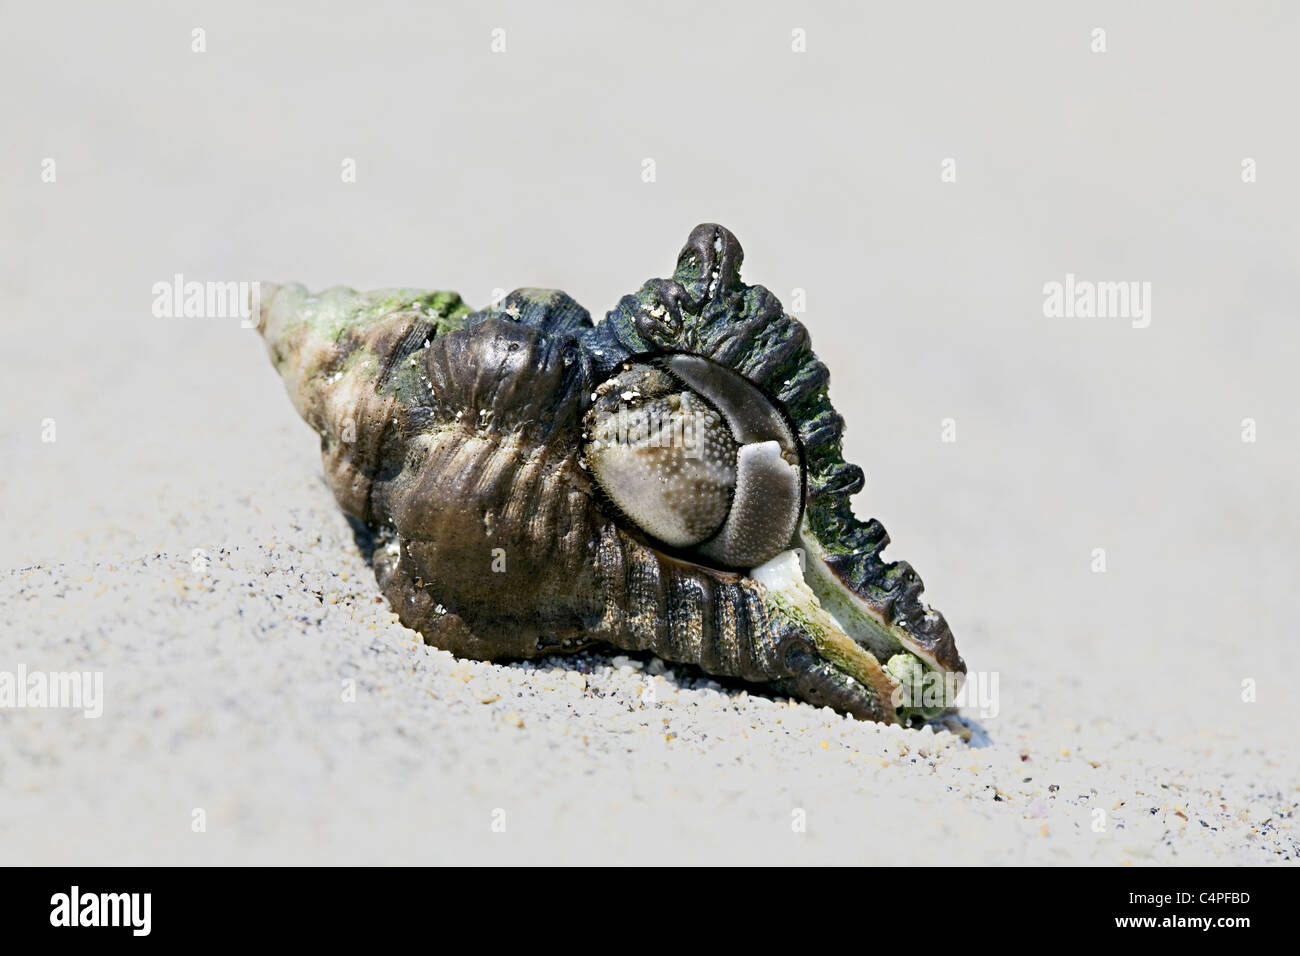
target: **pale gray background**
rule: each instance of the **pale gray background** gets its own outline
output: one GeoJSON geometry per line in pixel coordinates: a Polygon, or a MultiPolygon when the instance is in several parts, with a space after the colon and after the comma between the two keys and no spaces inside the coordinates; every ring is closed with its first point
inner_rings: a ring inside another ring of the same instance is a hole
{"type": "Polygon", "coordinates": [[[1290,4],[601,4],[271,5],[254,3],[4,4],[0,43],[0,316],[3,338],[1,667],[104,670],[108,699],[99,722],[56,711],[0,711],[0,839],[9,861],[66,862],[792,859],[803,862],[1263,862],[1296,858],[1295,595],[1297,572],[1297,314],[1300,16],[1290,4]],[[782,297],[807,290],[807,322],[847,424],[846,455],[868,474],[858,513],[881,518],[950,621],[970,667],[1000,673],[1001,713],[977,724],[974,748],[945,733],[906,734],[667,676],[654,708],[639,704],[640,675],[599,657],[539,670],[464,664],[424,647],[389,615],[320,479],[315,437],[295,416],[254,335],[229,319],[155,319],[151,285],[172,278],[451,288],[481,306],[496,287],[559,286],[600,315],[648,277],[667,274],[691,226],[723,222],[746,247],[745,277],[782,297]],[[1065,276],[1152,283],[1152,321],[1044,318],[1042,285],[1065,276]],[[215,556],[206,579],[189,569],[195,547],[215,556]],[[359,701],[339,702],[340,678],[359,680],[359,701]],[[791,834],[792,807],[807,809],[808,833],[791,834]],[[507,833],[489,832],[493,808],[507,810],[507,833]],[[1242,158],[1257,160],[1258,183],[1241,182],[1242,158]],[[939,181],[943,158],[956,158],[957,183],[939,181]],[[207,53],[191,53],[192,28],[206,29],[207,53]],[[57,183],[40,182],[43,158],[56,159],[57,183]],[[793,28],[807,30],[807,53],[791,52],[793,28]],[[192,808],[206,809],[207,832],[191,832],[192,808]],[[339,181],[346,157],[357,160],[357,183],[339,181]],[[1240,440],[1245,417],[1257,420],[1258,442],[1240,440]],[[56,419],[57,442],[41,443],[44,418],[56,419]],[[1242,680],[1257,681],[1258,701],[1242,703],[1242,680]],[[496,27],[506,30],[507,53],[489,50],[496,27]],[[654,158],[658,181],[641,181],[642,159],[654,158]],[[1099,25],[1109,50],[1089,51],[1099,25]],[[950,416],[959,440],[939,441],[950,416]]]}

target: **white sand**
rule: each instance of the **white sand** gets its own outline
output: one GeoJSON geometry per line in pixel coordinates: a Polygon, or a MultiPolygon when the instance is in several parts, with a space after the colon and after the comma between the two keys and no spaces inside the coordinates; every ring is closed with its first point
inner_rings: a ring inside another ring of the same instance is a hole
{"type": "Polygon", "coordinates": [[[432,19],[396,9],[334,29],[235,6],[207,16],[208,53],[190,54],[188,18],[87,8],[73,30],[53,11],[19,10],[1,42],[0,81],[19,91],[0,191],[0,295],[6,398],[0,432],[5,530],[0,555],[0,669],[103,672],[103,717],[46,709],[0,709],[0,843],[7,863],[767,861],[862,863],[1266,863],[1296,860],[1295,623],[1300,407],[1295,400],[1296,133],[1284,95],[1295,88],[1296,25],[1129,11],[1108,16],[1113,51],[1093,59],[1082,20],[961,14],[854,23],[808,16],[809,53],[794,57],[783,7],[731,21],[692,8],[690,36],[644,10],[619,23],[593,8],[555,19],[505,10],[511,52],[491,58],[487,22],[465,12],[432,19]],[[969,666],[999,675],[999,713],[968,716],[974,737],[886,728],[712,684],[693,672],[595,654],[537,665],[469,664],[424,646],[389,613],[321,479],[313,434],[296,418],[254,335],[229,319],[155,319],[151,285],[172,278],[456,287],[478,305],[497,287],[562,286],[599,314],[650,275],[665,275],[691,226],[715,218],[746,245],[746,279],[809,296],[806,319],[849,427],[845,453],[869,475],[858,511],[882,519],[951,622],[969,666]],[[1041,286],[1065,276],[1153,282],[1154,320],[1045,318],[1041,286]],[[724,137],[689,68],[712,56],[708,77],[732,79],[724,137]],[[621,86],[607,79],[629,57],[659,68],[621,86]],[[959,156],[958,183],[939,183],[939,159],[959,156]],[[1240,157],[1258,158],[1260,182],[1240,182],[1240,157]],[[339,183],[342,158],[357,158],[358,182],[339,183]],[[57,158],[57,182],[39,182],[41,158],[57,158]],[[657,182],[640,181],[644,156],[657,158],[657,182]],[[1257,421],[1257,442],[1240,440],[1245,417],[1257,421]]]}

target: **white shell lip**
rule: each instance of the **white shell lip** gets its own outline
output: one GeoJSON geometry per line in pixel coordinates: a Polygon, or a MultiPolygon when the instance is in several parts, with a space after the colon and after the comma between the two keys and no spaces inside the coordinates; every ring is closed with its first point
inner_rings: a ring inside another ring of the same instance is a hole
{"type": "Polygon", "coordinates": [[[854,596],[840,585],[817,574],[818,553],[807,551],[801,534],[799,547],[784,551],[749,572],[747,576],[764,588],[768,595],[766,602],[774,613],[792,618],[806,631],[822,655],[837,657],[839,666],[860,682],[888,687],[896,707],[903,703],[899,681],[888,669],[896,655],[911,655],[927,674],[946,675],[944,706],[952,706],[965,678],[964,674],[946,669],[914,642],[901,639],[899,631],[871,618],[865,609],[854,606],[854,596]]]}

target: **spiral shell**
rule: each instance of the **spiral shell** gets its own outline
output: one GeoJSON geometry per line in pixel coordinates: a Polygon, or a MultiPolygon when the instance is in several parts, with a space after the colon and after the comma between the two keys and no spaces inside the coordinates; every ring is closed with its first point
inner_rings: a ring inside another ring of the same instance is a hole
{"type": "Polygon", "coordinates": [[[849,499],[863,487],[862,470],[841,460],[842,420],[828,401],[828,371],[811,350],[807,332],[766,289],[740,282],[741,245],[721,226],[701,225],[691,233],[672,278],[650,280],[598,323],[564,292],[520,289],[493,307],[474,313],[454,293],[407,290],[361,293],[339,287],[313,296],[299,285],[263,289],[260,330],[298,412],[320,434],[325,475],[342,509],[373,532],[375,577],[403,623],[440,648],[478,659],[527,658],[602,644],[695,664],[712,674],[751,681],[864,718],[893,722],[931,717],[949,705],[965,669],[945,620],[921,602],[922,582],[908,564],[881,559],[888,537],[879,522],[856,520],[849,499]],[[946,677],[942,700],[917,698],[922,678],[946,677]]]}

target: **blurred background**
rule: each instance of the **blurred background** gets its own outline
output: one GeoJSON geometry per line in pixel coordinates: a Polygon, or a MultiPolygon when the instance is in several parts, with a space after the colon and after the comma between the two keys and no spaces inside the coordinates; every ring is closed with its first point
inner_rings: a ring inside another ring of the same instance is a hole
{"type": "MultiPolygon", "coordinates": [[[[1292,713],[1300,455],[1297,385],[1300,132],[1295,124],[1300,12],[1286,3],[661,3],[183,4],[4,3],[0,49],[5,134],[0,140],[0,322],[4,328],[0,568],[110,562],[255,545],[299,505],[324,508],[315,436],[297,420],[255,334],[229,318],[157,318],[155,282],[256,280],[455,289],[474,307],[519,285],[563,288],[599,317],[647,278],[668,275],[691,227],[705,220],[727,225],[747,250],[742,278],[797,301],[847,424],[845,454],[868,474],[857,512],[882,519],[894,541],[887,554],[916,566],[972,669],[1000,671],[1003,716],[1036,701],[1056,716],[1103,713],[1133,727],[1204,728],[1246,740],[1273,739],[1292,713]],[[1085,281],[1150,283],[1149,320],[1045,316],[1045,283],[1085,281]],[[1242,704],[1243,679],[1256,681],[1258,702],[1242,704]]],[[[129,615],[130,597],[118,592],[69,616],[42,646],[129,615]]],[[[29,639],[58,608],[46,602],[7,602],[6,631],[29,639]]]]}

